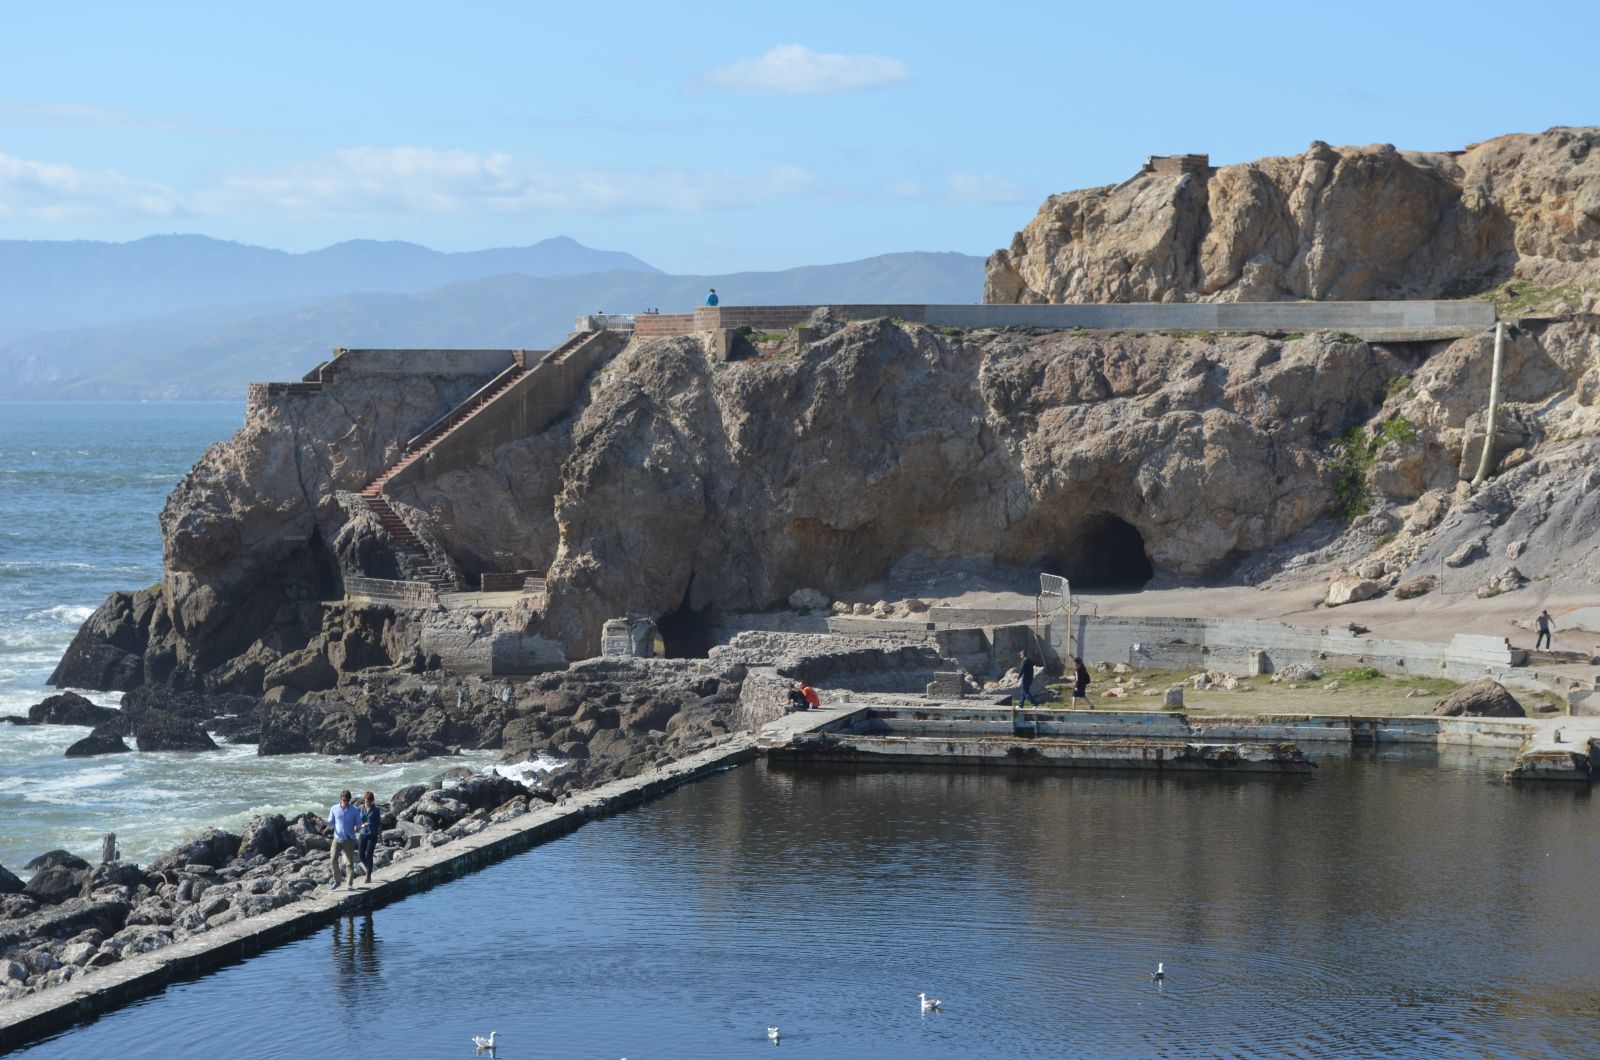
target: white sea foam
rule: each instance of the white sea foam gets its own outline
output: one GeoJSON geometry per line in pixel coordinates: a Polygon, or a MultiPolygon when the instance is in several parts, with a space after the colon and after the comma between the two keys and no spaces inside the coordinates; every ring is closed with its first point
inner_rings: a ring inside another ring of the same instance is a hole
{"type": "Polygon", "coordinates": [[[82,605],[61,604],[28,613],[23,617],[29,621],[49,621],[64,624],[69,624],[75,629],[93,614],[94,608],[82,605]]]}
{"type": "Polygon", "coordinates": [[[540,774],[549,773],[566,764],[564,761],[540,755],[536,758],[513,764],[502,764],[492,767],[491,772],[505,778],[525,783],[537,780],[540,774]]]}

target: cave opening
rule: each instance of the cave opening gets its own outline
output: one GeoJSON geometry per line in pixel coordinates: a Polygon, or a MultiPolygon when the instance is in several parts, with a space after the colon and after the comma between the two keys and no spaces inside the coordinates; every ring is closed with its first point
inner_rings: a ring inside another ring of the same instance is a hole
{"type": "Polygon", "coordinates": [[[696,610],[690,606],[691,579],[690,586],[686,588],[684,596],[678,607],[657,619],[657,627],[662,639],[664,655],[669,658],[706,658],[715,642],[715,613],[711,605],[696,610]]]}
{"type": "Polygon", "coordinates": [[[1129,590],[1142,588],[1155,574],[1145,548],[1143,538],[1137,529],[1119,517],[1106,513],[1098,513],[1084,521],[1068,541],[1062,543],[1047,559],[1047,569],[1066,577],[1074,589],[1129,590]]]}

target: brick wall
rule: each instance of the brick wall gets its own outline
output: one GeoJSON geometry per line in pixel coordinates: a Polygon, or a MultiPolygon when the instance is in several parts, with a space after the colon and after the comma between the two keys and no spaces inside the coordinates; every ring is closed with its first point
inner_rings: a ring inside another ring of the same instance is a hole
{"type": "Polygon", "coordinates": [[[640,314],[634,318],[634,334],[643,337],[658,337],[688,335],[696,331],[695,316],[692,312],[681,314],[640,314]]]}

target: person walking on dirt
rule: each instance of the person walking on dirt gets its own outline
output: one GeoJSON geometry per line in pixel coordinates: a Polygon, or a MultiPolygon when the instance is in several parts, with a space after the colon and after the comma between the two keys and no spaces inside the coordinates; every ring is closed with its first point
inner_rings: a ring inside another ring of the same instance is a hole
{"type": "Polygon", "coordinates": [[[1087,688],[1090,683],[1090,675],[1080,657],[1074,657],[1074,685],[1072,695],[1075,705],[1077,700],[1083,700],[1090,710],[1094,709],[1092,702],[1087,699],[1087,688]]]}
{"type": "Polygon", "coordinates": [[[1025,651],[1019,651],[1019,660],[1020,682],[1016,705],[1021,706],[1025,701],[1036,706],[1041,704],[1040,699],[1032,692],[1031,688],[1035,673],[1034,664],[1025,651]]]}
{"type": "Polygon", "coordinates": [[[1552,650],[1552,621],[1547,610],[1542,610],[1536,619],[1537,634],[1535,650],[1539,649],[1541,641],[1545,650],[1552,650]]]}

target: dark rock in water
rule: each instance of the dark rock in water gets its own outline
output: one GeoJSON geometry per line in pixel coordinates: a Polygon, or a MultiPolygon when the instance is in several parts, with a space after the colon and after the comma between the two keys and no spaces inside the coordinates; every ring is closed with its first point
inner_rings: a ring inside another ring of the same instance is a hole
{"type": "Polygon", "coordinates": [[[194,751],[217,750],[218,746],[198,723],[178,716],[151,712],[139,716],[134,733],[139,751],[194,751]]]}
{"type": "Polygon", "coordinates": [[[65,758],[88,757],[117,753],[127,753],[132,751],[120,735],[96,729],[87,736],[70,745],[64,752],[65,758]]]}
{"type": "Polygon", "coordinates": [[[36,871],[53,867],[62,867],[76,870],[87,869],[91,866],[88,861],[63,849],[55,849],[35,857],[24,865],[25,870],[36,871]]]}
{"type": "Polygon", "coordinates": [[[441,744],[425,744],[417,747],[391,747],[373,748],[361,753],[360,758],[363,763],[385,765],[407,763],[421,761],[438,754],[442,754],[446,751],[441,744]]]}
{"type": "Polygon", "coordinates": [[[261,738],[261,721],[253,714],[248,716],[232,715],[213,718],[205,726],[208,730],[232,744],[244,744],[259,743],[261,738]]]}
{"type": "Polygon", "coordinates": [[[56,905],[81,894],[84,882],[88,875],[87,867],[79,870],[56,865],[42,869],[30,879],[24,889],[24,893],[42,903],[56,905]]]}
{"type": "Polygon", "coordinates": [[[160,855],[151,863],[151,873],[173,869],[186,864],[196,864],[215,868],[227,864],[240,848],[242,839],[239,835],[218,829],[207,829],[198,836],[160,855]]]}
{"type": "Polygon", "coordinates": [[[1525,717],[1526,713],[1518,701],[1501,685],[1491,679],[1484,679],[1461,687],[1448,695],[1433,709],[1432,714],[1436,716],[1525,717]]]}
{"type": "Polygon", "coordinates": [[[24,891],[25,885],[22,880],[0,865],[0,894],[16,894],[24,891]]]}
{"type": "Polygon", "coordinates": [[[82,625],[48,681],[53,687],[75,687],[102,690],[126,690],[138,687],[146,678],[143,654],[149,642],[152,622],[161,591],[145,590],[133,593],[114,592],[82,625]]]}
{"type": "Polygon", "coordinates": [[[315,747],[314,735],[321,721],[322,712],[312,707],[295,704],[276,703],[268,705],[262,720],[257,754],[263,756],[290,754],[311,753],[315,747]]]}
{"type": "Polygon", "coordinates": [[[23,725],[28,725],[32,724],[26,716],[12,715],[0,716],[0,724],[23,725]]]}
{"type": "Polygon", "coordinates": [[[115,709],[97,706],[85,697],[72,692],[64,692],[47,698],[29,708],[28,717],[30,723],[41,724],[72,725],[94,727],[117,717],[118,713],[115,709]]]}
{"type": "Polygon", "coordinates": [[[259,855],[270,859],[291,844],[287,821],[282,814],[254,816],[245,826],[236,856],[240,858],[247,858],[259,855]]]}
{"type": "Polygon", "coordinates": [[[155,685],[148,685],[127,692],[122,699],[122,711],[132,717],[154,712],[178,716],[197,722],[204,722],[221,715],[256,716],[260,709],[260,700],[253,696],[234,693],[222,693],[210,694],[155,685]]]}

